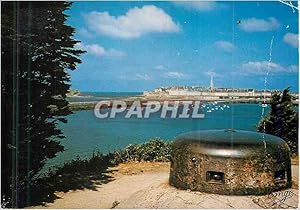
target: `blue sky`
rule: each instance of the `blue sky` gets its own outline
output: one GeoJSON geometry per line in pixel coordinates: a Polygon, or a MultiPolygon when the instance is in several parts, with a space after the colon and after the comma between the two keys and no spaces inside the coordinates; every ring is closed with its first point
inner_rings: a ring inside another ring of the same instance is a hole
{"type": "Polygon", "coordinates": [[[84,91],[111,91],[115,92],[130,91],[146,91],[162,86],[187,85],[194,85],[209,86],[210,77],[213,73],[215,86],[222,87],[253,88],[264,89],[264,76],[269,72],[267,89],[280,89],[290,86],[293,91],[298,91],[298,12],[278,2],[147,2],[75,2],[67,14],[70,16],[67,23],[76,28],[75,38],[82,42],[75,47],[84,49],[88,52],[81,57],[82,62],[74,72],[70,72],[71,76],[72,88],[84,91]]]}

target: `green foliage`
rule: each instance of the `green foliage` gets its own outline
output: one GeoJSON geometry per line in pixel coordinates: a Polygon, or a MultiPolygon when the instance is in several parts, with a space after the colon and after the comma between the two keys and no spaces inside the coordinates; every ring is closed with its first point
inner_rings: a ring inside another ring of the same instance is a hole
{"type": "Polygon", "coordinates": [[[113,177],[107,173],[115,169],[109,167],[117,166],[118,164],[130,161],[151,161],[164,162],[170,160],[171,146],[172,142],[165,142],[160,139],[153,139],[148,142],[141,144],[128,145],[126,148],[104,155],[98,152],[94,152],[90,158],[83,159],[79,157],[64,164],[65,165],[50,168],[48,172],[45,172],[43,176],[34,180],[34,184],[32,188],[32,197],[31,202],[26,205],[39,205],[44,203],[42,202],[53,202],[53,200],[57,199],[55,192],[66,192],[71,190],[86,189],[96,190],[96,184],[103,184],[113,180],[113,177]]]}
{"type": "Polygon", "coordinates": [[[55,174],[68,174],[73,175],[77,173],[87,174],[91,171],[100,171],[112,165],[110,163],[109,156],[101,154],[102,153],[96,152],[98,153],[93,153],[91,158],[86,159],[82,159],[79,157],[64,164],[63,167],[55,167],[49,170],[48,175],[49,176],[51,176],[55,174]]]}
{"type": "Polygon", "coordinates": [[[34,177],[44,165],[46,160],[55,157],[56,153],[65,150],[57,139],[64,138],[62,132],[56,126],[59,121],[65,123],[65,116],[71,113],[66,98],[66,94],[70,86],[70,77],[67,70],[74,70],[77,64],[81,62],[79,58],[83,51],[74,49],[74,45],[79,42],[72,39],[75,29],[65,24],[67,17],[63,12],[70,7],[71,2],[1,2],[1,41],[2,45],[1,60],[1,95],[2,99],[1,114],[2,127],[1,140],[1,150],[2,166],[1,171],[2,197],[10,200],[10,207],[18,208],[30,203],[31,195],[31,189],[35,182],[34,177]]]}
{"type": "Polygon", "coordinates": [[[271,107],[270,109],[270,113],[259,122],[258,127],[258,131],[263,132],[274,135],[280,137],[286,141],[291,149],[292,153],[298,153],[298,113],[295,108],[292,102],[292,97],[289,91],[289,87],[281,92],[277,92],[273,94],[270,103],[271,107]]]}
{"type": "Polygon", "coordinates": [[[165,142],[162,140],[158,138],[154,139],[152,139],[149,141],[143,144],[132,144],[128,145],[125,149],[114,152],[111,159],[113,164],[124,163],[122,162],[133,161],[154,161],[165,162],[170,160],[171,147],[171,143],[169,142],[165,142]]]}

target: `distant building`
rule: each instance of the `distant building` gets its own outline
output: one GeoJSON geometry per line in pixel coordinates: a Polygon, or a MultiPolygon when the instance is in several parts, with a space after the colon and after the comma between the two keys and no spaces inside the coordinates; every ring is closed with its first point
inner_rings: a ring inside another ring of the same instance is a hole
{"type": "Polygon", "coordinates": [[[210,90],[213,91],[214,90],[214,86],[213,77],[215,75],[211,74],[210,77],[210,90]]]}

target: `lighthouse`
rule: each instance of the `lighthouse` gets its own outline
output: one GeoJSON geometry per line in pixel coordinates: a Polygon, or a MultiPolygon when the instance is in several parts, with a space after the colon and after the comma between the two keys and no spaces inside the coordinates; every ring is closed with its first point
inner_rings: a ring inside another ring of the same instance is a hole
{"type": "Polygon", "coordinates": [[[214,86],[213,77],[215,75],[211,74],[210,75],[210,90],[213,91],[214,90],[214,86]]]}

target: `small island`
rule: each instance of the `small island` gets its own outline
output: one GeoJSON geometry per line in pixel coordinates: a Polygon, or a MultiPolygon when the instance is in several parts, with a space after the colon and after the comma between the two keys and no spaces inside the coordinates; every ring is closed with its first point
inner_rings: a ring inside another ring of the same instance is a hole
{"type": "Polygon", "coordinates": [[[66,95],[68,97],[83,97],[88,95],[83,94],[78,90],[69,89],[66,95]]]}

